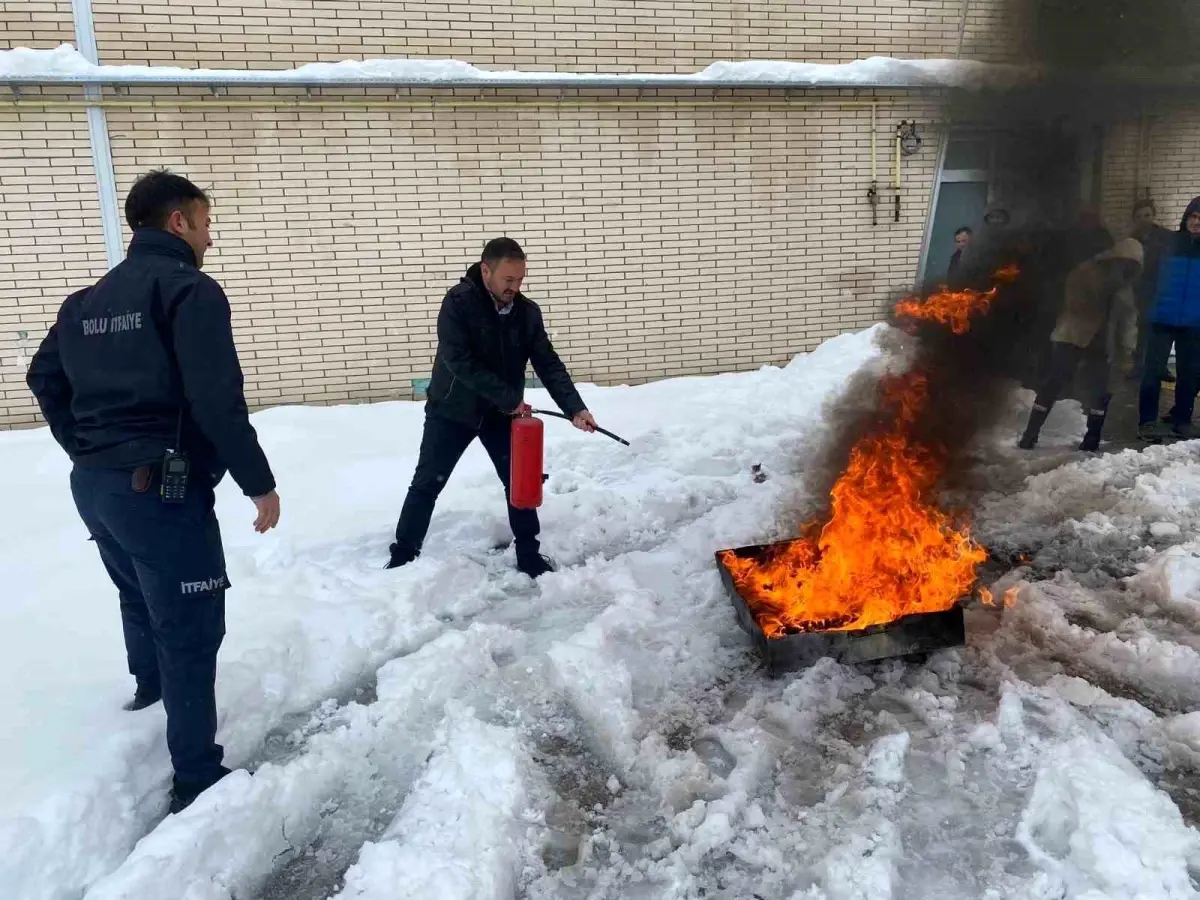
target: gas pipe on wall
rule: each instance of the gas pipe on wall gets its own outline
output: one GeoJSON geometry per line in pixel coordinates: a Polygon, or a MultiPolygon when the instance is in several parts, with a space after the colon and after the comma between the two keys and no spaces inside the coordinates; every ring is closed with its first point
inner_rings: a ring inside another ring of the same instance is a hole
{"type": "MultiPolygon", "coordinates": [[[[552,411],[531,409],[513,419],[511,431],[510,464],[510,504],[517,509],[534,509],[541,506],[543,498],[543,486],[548,477],[544,472],[544,423],[534,415],[544,415],[569,420],[568,416],[552,411]]],[[[597,427],[596,431],[628,447],[629,442],[607,430],[597,427]]]]}

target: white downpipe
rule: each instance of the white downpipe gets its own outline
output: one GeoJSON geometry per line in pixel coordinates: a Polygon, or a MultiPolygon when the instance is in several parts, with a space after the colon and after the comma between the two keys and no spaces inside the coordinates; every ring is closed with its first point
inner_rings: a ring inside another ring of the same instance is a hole
{"type": "MultiPolygon", "coordinates": [[[[98,191],[102,226],[107,262],[110,268],[120,263],[124,256],[121,226],[110,140],[105,110],[100,105],[88,105],[87,112],[90,144],[98,191]]],[[[72,0],[73,13],[78,51],[92,64],[99,64],[91,0],[72,0]]],[[[97,102],[102,99],[102,88],[96,84],[85,88],[86,100],[97,102]]]]}

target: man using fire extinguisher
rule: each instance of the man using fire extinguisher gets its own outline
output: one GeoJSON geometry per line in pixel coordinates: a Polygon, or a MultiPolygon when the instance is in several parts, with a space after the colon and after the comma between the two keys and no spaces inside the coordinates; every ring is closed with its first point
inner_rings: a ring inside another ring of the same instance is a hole
{"type": "MultiPolygon", "coordinates": [[[[523,400],[526,369],[529,362],[557,405],[578,429],[591,432],[596,430],[596,420],[586,408],[546,332],[540,308],[519,291],[526,273],[526,254],[515,240],[502,237],[487,242],[481,258],[445,296],[437,321],[438,342],[426,408],[426,418],[417,466],[398,522],[387,569],[405,565],[419,556],[437,498],[462,455],[475,438],[479,438],[491,459],[508,495],[510,471],[510,435],[513,418],[530,410],[523,400]]],[[[509,506],[509,520],[514,537],[518,569],[534,579],[554,568],[540,552],[537,510],[509,506]]]]}

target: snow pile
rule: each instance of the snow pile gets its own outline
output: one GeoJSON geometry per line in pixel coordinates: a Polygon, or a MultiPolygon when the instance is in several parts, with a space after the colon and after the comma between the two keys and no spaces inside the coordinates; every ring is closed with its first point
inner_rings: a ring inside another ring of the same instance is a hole
{"type": "Polygon", "coordinates": [[[978,87],[986,84],[1013,83],[1029,77],[1028,71],[1017,67],[956,60],[905,60],[876,56],[843,64],[822,64],[766,60],[760,61],[718,62],[690,75],[638,74],[596,75],[550,71],[484,70],[459,60],[390,58],[308,64],[287,70],[209,69],[187,69],[176,67],[94,65],[67,43],[53,50],[37,50],[21,47],[0,51],[0,79],[118,79],[131,81],[250,82],[264,78],[302,83],[465,84],[498,85],[515,82],[534,83],[542,81],[587,83],[594,80],[679,84],[716,85],[730,83],[792,86],[978,87]]]}
{"type": "Polygon", "coordinates": [[[1034,861],[1053,874],[1066,886],[1066,897],[1098,900],[1102,897],[1188,898],[1197,896],[1189,877],[1188,864],[1200,850],[1196,834],[1184,826],[1180,813],[1169,798],[1142,780],[1130,762],[1107,739],[1083,736],[1054,748],[1043,761],[1017,836],[1034,861]]]}
{"type": "MultiPolygon", "coordinates": [[[[268,411],[254,417],[282,486],[287,520],[265,539],[250,531],[251,508],[228,482],[218,496],[232,583],[218,685],[219,737],[236,772],[179,815],[164,818],[169,769],[161,709],[121,713],[127,692],[116,597],[71,505],[66,462],[45,431],[0,434],[0,494],[16,515],[0,521],[0,556],[9,590],[0,611],[0,713],[14,739],[0,744],[0,895],[38,900],[143,898],[524,897],[528,900],[743,898],[770,900],[876,900],[887,897],[1160,898],[1192,897],[1200,860],[1192,801],[1200,790],[1200,641],[1194,637],[1200,573],[1200,467],[1190,444],[1061,464],[1056,455],[1077,439],[1078,411],[1065,404],[1041,455],[997,452],[983,461],[1006,487],[978,502],[975,529],[986,547],[1026,557],[1004,580],[1022,587],[1014,609],[968,611],[968,645],[928,659],[849,667],[826,660],[784,679],[764,679],[714,568],[715,550],[794,535],[809,463],[831,438],[823,407],[858,370],[884,368],[870,332],[838,338],[778,369],[582,392],[601,423],[631,439],[631,448],[548,423],[543,541],[563,568],[535,584],[514,571],[501,490],[482,448],[471,447],[440,500],[422,560],[395,572],[380,569],[419,446],[423,409],[415,403],[268,411]]],[[[1014,398],[1012,443],[1027,398],[1014,398]]]]}
{"type": "Polygon", "coordinates": [[[437,748],[425,772],[412,791],[401,812],[379,841],[365,844],[359,862],[347,872],[345,888],[337,900],[388,900],[399,896],[415,900],[501,900],[514,896],[518,855],[515,841],[516,819],[526,801],[522,773],[524,755],[514,731],[478,722],[467,710],[451,714],[450,720],[439,734],[437,748]]]}
{"type": "Polygon", "coordinates": [[[342,810],[357,808],[360,814],[393,804],[396,798],[375,788],[382,780],[402,787],[411,781],[429,751],[435,728],[444,716],[443,708],[475,681],[496,675],[492,653],[512,648],[515,637],[503,629],[476,627],[443,635],[412,654],[390,662],[380,670],[376,701],[369,705],[353,703],[322,721],[300,754],[282,764],[264,763],[252,777],[237,771],[201,797],[181,815],[169,817],[142,842],[117,870],[90,890],[89,897],[100,900],[151,896],[156,890],[182,896],[194,883],[212,884],[237,897],[257,889],[271,873],[275,861],[310,843],[322,828],[321,812],[335,802],[342,810]]]}

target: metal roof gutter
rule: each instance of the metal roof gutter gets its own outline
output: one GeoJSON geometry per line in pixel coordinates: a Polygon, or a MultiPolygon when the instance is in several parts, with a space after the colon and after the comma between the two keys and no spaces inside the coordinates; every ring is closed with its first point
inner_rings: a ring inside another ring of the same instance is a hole
{"type": "Polygon", "coordinates": [[[934,82],[908,83],[817,81],[806,82],[775,79],[750,79],[726,80],[683,75],[601,75],[558,73],[506,75],[495,77],[432,79],[368,76],[352,76],[321,78],[260,71],[210,70],[181,71],[178,75],[121,71],[124,67],[114,67],[114,73],[27,76],[0,75],[0,85],[15,87],[103,87],[122,89],[145,87],[172,87],[225,88],[256,87],[314,89],[319,88],[370,87],[397,89],[657,89],[746,90],[750,89],[795,90],[892,90],[925,92],[946,90],[952,86],[934,82]]]}

